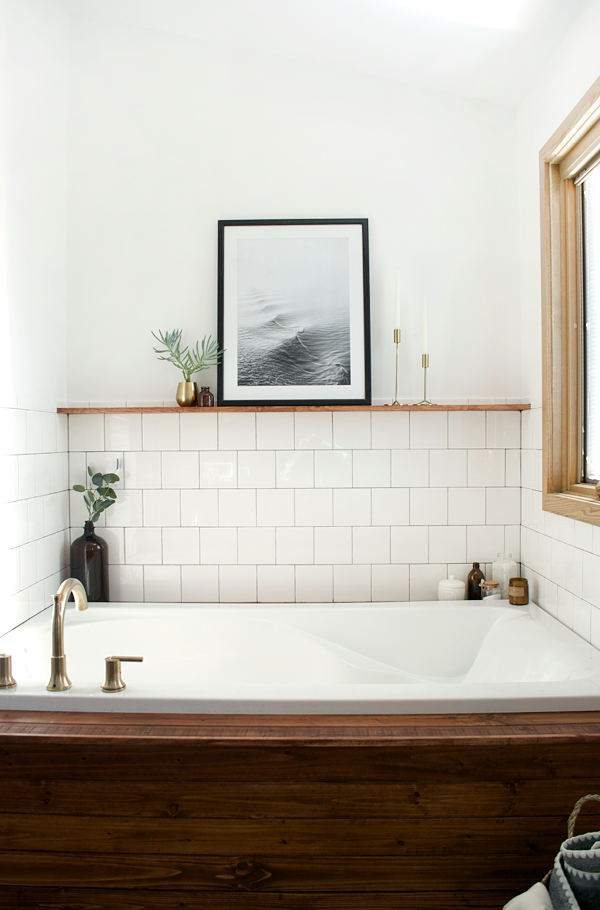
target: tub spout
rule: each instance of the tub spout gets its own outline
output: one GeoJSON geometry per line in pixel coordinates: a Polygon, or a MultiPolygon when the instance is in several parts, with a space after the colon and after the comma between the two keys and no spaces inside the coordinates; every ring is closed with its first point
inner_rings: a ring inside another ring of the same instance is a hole
{"type": "Polygon", "coordinates": [[[66,668],[66,657],[64,651],[64,622],[65,608],[71,592],[74,598],[76,609],[82,611],[88,609],[88,604],[85,590],[81,582],[73,578],[69,578],[62,583],[57,592],[53,597],[54,602],[52,620],[52,640],[51,673],[50,680],[46,688],[50,691],[62,691],[70,689],[72,685],[67,675],[66,668]]]}

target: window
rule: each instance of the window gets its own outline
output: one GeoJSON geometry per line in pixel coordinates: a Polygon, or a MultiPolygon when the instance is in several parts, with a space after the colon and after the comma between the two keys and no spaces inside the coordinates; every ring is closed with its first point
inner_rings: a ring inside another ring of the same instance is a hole
{"type": "Polygon", "coordinates": [[[543,451],[543,506],[545,510],[600,525],[600,501],[594,485],[600,480],[600,275],[600,87],[599,79],[541,151],[542,245],[543,414],[544,420],[543,451]]]}

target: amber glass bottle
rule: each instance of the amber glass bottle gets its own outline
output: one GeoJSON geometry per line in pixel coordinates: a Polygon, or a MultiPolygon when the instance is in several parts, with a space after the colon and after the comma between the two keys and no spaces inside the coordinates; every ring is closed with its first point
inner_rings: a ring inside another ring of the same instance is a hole
{"type": "Polygon", "coordinates": [[[83,584],[89,602],[109,602],[108,565],[108,546],[105,540],[95,535],[93,522],[86,521],[84,527],[84,534],[73,542],[71,546],[71,563],[70,574],[83,584]]]}
{"type": "Polygon", "coordinates": [[[198,400],[198,407],[214,407],[214,395],[210,391],[210,387],[201,387],[201,391],[198,400]]]}
{"type": "Polygon", "coordinates": [[[482,600],[482,593],[480,583],[484,578],[484,574],[480,569],[478,562],[474,562],[473,567],[468,576],[467,583],[467,600],[482,600]]]}

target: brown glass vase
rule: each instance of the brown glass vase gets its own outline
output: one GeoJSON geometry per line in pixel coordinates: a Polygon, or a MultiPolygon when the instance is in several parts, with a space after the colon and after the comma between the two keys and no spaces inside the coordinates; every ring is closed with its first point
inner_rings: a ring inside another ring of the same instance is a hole
{"type": "Polygon", "coordinates": [[[109,602],[108,561],[108,546],[105,540],[95,535],[93,522],[86,521],[84,527],[84,534],[71,543],[71,560],[70,573],[72,577],[78,580],[83,584],[89,602],[109,602]]]}
{"type": "Polygon", "coordinates": [[[210,391],[210,387],[202,387],[198,397],[198,407],[214,407],[214,395],[210,391]]]}

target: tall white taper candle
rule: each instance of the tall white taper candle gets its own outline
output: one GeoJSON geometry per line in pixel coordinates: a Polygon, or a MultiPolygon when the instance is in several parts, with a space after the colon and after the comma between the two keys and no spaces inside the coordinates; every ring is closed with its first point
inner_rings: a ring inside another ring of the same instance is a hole
{"type": "Polygon", "coordinates": [[[396,287],[395,314],[395,319],[394,328],[399,329],[400,327],[400,269],[397,270],[396,287]]]}
{"type": "Polygon", "coordinates": [[[428,334],[427,311],[427,301],[426,296],[424,296],[423,307],[423,354],[428,354],[428,334]]]}

